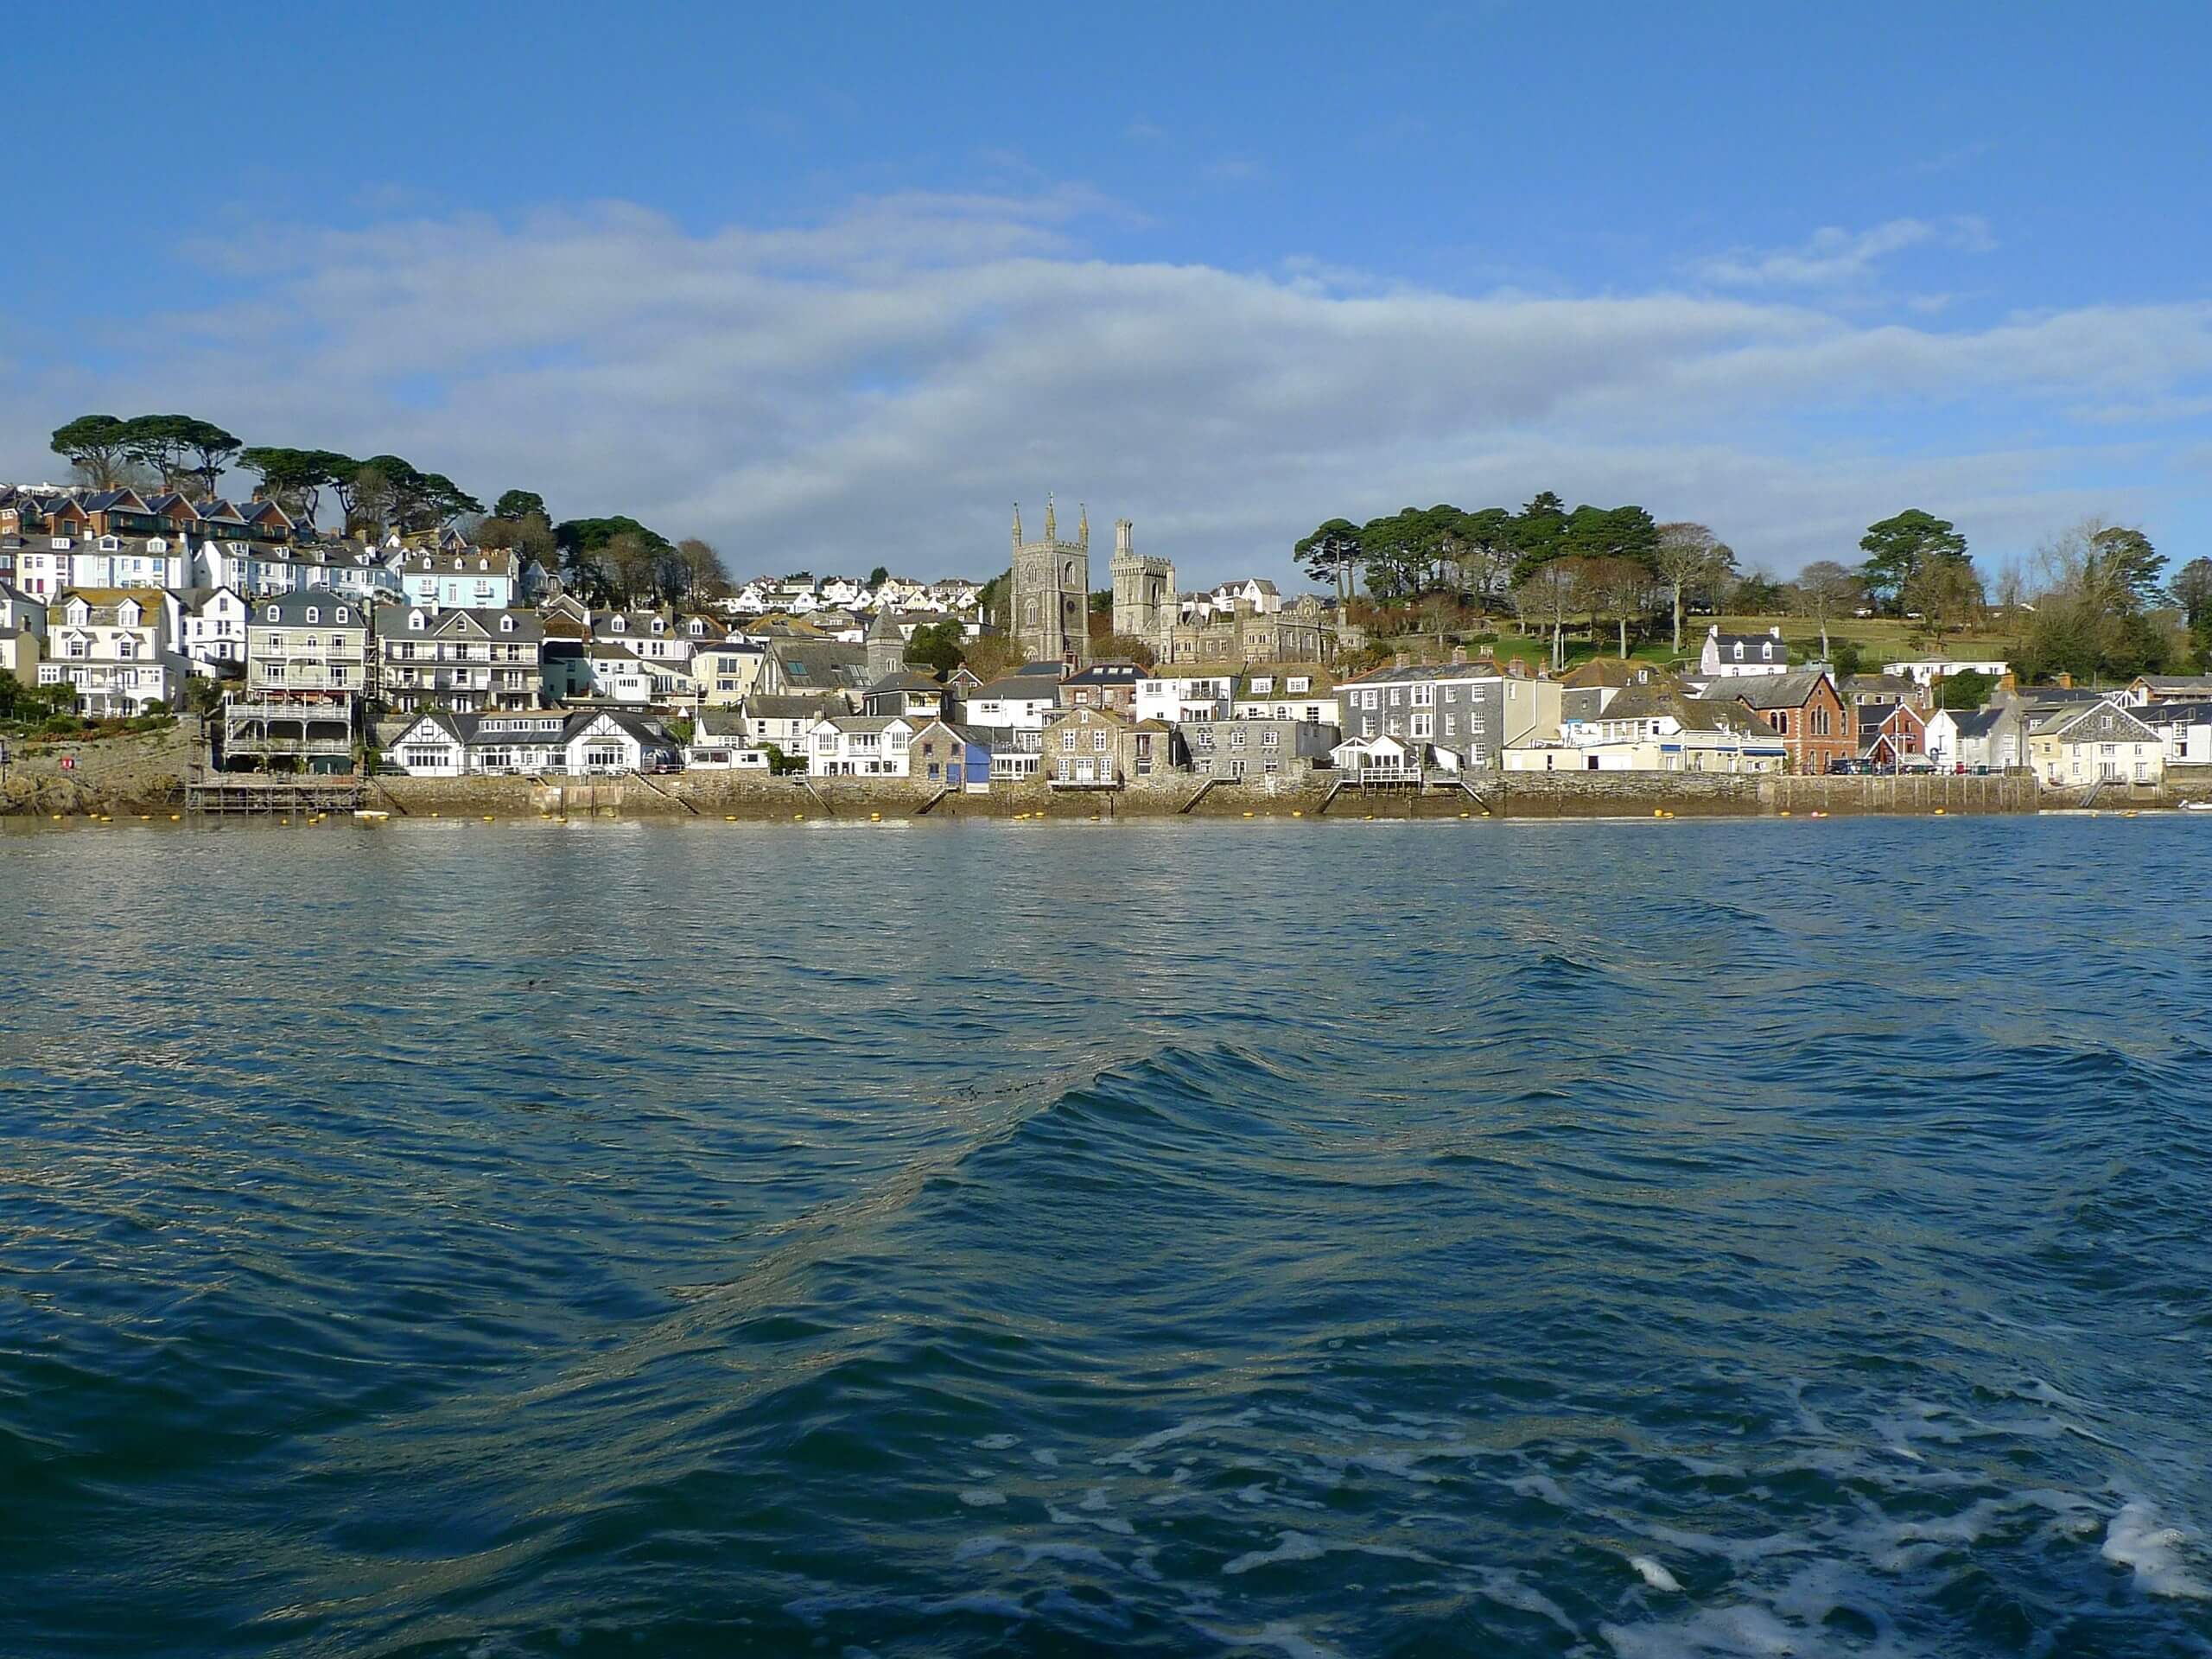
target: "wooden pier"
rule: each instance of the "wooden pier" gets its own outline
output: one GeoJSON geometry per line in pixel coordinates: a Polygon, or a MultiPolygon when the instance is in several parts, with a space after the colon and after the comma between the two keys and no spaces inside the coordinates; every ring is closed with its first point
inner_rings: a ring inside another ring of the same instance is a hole
{"type": "Polygon", "coordinates": [[[351,811],[360,806],[364,781],[354,774],[312,774],[281,775],[207,772],[195,769],[185,781],[186,810],[195,813],[283,817],[334,811],[351,811]]]}

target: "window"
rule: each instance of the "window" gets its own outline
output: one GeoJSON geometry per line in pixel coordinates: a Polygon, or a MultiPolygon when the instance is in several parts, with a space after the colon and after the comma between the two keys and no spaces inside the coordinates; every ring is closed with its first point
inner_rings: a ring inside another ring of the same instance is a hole
{"type": "Polygon", "coordinates": [[[1410,734],[1415,739],[1428,739],[1433,736],[1434,715],[1426,712],[1416,712],[1411,717],[1411,727],[1410,734]]]}
{"type": "Polygon", "coordinates": [[[1064,733],[1062,740],[1064,752],[1072,753],[1077,747],[1077,734],[1071,730],[1064,733]]]}
{"type": "Polygon", "coordinates": [[[1262,747],[1279,747],[1281,743],[1281,733],[1279,728],[1270,728],[1264,729],[1262,735],[1262,747]]]}
{"type": "Polygon", "coordinates": [[[1268,695],[1272,692],[1273,682],[1272,677],[1256,677],[1252,680],[1250,688],[1252,695],[1262,696],[1268,695]]]}
{"type": "Polygon", "coordinates": [[[1229,747],[1235,748],[1243,748],[1246,743],[1246,729],[1240,726],[1230,732],[1229,747]]]}
{"type": "Polygon", "coordinates": [[[1448,714],[1443,717],[1443,734],[1447,738],[1457,736],[1458,718],[1457,715],[1448,714]]]}
{"type": "Polygon", "coordinates": [[[306,608],[305,618],[306,621],[311,624],[319,622],[320,612],[318,607],[311,606],[306,608]]]}
{"type": "Polygon", "coordinates": [[[1435,686],[1432,683],[1416,684],[1413,689],[1412,700],[1413,706],[1416,708],[1432,707],[1434,702],[1435,686]]]}
{"type": "Polygon", "coordinates": [[[1294,696],[1305,694],[1311,690],[1311,677],[1299,676],[1287,677],[1286,688],[1287,693],[1294,696]]]}
{"type": "Polygon", "coordinates": [[[1094,734],[1092,747],[1095,753],[1105,753],[1109,747],[1109,737],[1107,733],[1102,730],[1094,734]]]}
{"type": "Polygon", "coordinates": [[[1402,706],[1403,688],[1395,685],[1389,688],[1389,707],[1395,708],[1402,706]]]}

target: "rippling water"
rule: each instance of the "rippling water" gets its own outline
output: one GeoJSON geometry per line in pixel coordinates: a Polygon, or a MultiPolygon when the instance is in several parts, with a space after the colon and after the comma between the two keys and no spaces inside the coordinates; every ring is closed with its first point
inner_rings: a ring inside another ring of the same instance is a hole
{"type": "Polygon", "coordinates": [[[2148,818],[1660,823],[836,827],[548,823],[9,833],[0,850],[0,1653],[27,1654],[1020,1654],[2160,1655],[2212,1652],[2212,1292],[2207,1276],[2212,823],[2148,818]]]}

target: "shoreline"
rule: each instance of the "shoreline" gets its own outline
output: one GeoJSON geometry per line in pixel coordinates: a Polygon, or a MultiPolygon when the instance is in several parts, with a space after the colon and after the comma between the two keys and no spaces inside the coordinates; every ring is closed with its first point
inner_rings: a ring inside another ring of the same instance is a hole
{"type": "MultiPolygon", "coordinates": [[[[2153,788],[2120,785],[2094,792],[2041,789],[2028,774],[1809,778],[1754,775],[1608,772],[1490,774],[1469,785],[1335,787],[1336,779],[1294,785],[1218,784],[1179,775],[1173,782],[1110,791],[1058,790],[1034,782],[972,795],[918,790],[905,780],[808,779],[720,772],[544,784],[521,778],[377,778],[363,781],[358,806],[390,822],[614,818],[775,823],[1106,822],[1130,819],[1430,821],[2019,816],[2086,811],[2098,816],[2172,811],[2189,800],[2212,800],[2212,779],[2153,788]]],[[[0,816],[21,822],[253,821],[351,818],[352,810],[287,803],[279,790],[267,809],[247,813],[188,810],[184,777],[136,778],[136,787],[103,787],[98,778],[16,776],[8,779],[0,816]]]]}

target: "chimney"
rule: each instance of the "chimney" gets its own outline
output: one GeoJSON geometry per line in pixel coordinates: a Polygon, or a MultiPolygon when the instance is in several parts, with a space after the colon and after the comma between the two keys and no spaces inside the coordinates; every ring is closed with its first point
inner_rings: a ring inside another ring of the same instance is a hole
{"type": "Polygon", "coordinates": [[[1411,666],[1410,653],[1400,652],[1395,654],[1392,665],[1395,669],[1402,670],[1411,666]]]}
{"type": "Polygon", "coordinates": [[[2018,691],[2018,681],[2016,672],[2009,669],[2000,677],[1999,689],[2008,696],[2018,691]]]}
{"type": "Polygon", "coordinates": [[[1454,666],[1465,666],[1468,662],[1468,654],[1465,645],[1452,647],[1451,653],[1451,664],[1454,666]]]}
{"type": "Polygon", "coordinates": [[[2061,671],[2054,676],[2055,683],[2062,690],[2073,690],[2074,681],[2070,671],[2061,671]]]}

